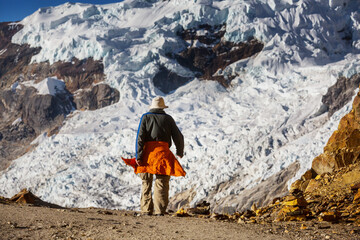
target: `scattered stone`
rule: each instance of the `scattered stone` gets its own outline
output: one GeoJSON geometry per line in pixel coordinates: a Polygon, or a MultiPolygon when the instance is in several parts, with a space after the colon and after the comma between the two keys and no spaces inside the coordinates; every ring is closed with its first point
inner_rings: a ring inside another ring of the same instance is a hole
{"type": "Polygon", "coordinates": [[[9,203],[24,204],[28,204],[38,206],[43,206],[53,208],[58,208],[58,210],[63,209],[62,207],[57,205],[42,201],[42,200],[26,189],[24,189],[20,191],[20,192],[9,199],[5,198],[2,198],[5,203],[9,203]]]}
{"type": "Polygon", "coordinates": [[[225,220],[229,220],[229,217],[227,215],[221,214],[212,213],[210,217],[212,219],[224,221],[225,220]]]}
{"type": "Polygon", "coordinates": [[[360,229],[354,229],[349,232],[352,234],[360,234],[360,229]]]}
{"type": "Polygon", "coordinates": [[[173,216],[180,217],[189,217],[190,216],[184,208],[182,208],[178,210],[173,216]]]}
{"type": "Polygon", "coordinates": [[[301,230],[305,230],[309,228],[304,224],[302,224],[300,228],[301,230]]]}
{"type": "Polygon", "coordinates": [[[306,193],[310,193],[312,192],[316,189],[317,189],[322,185],[315,179],[311,179],[308,184],[304,192],[306,193]]]}
{"type": "Polygon", "coordinates": [[[294,206],[305,207],[307,206],[307,202],[304,198],[304,197],[300,196],[302,197],[296,197],[292,195],[288,195],[287,197],[286,195],[285,201],[284,199],[283,205],[288,206],[294,206]]]}
{"type": "Polygon", "coordinates": [[[194,215],[209,215],[210,213],[210,203],[203,201],[202,203],[198,204],[197,204],[195,208],[188,208],[186,209],[186,213],[193,216],[194,215]]]}
{"type": "Polygon", "coordinates": [[[360,201],[360,188],[356,194],[355,194],[353,202],[355,205],[355,203],[359,203],[360,201]]]}
{"type": "Polygon", "coordinates": [[[253,203],[252,207],[251,205],[251,210],[256,213],[257,212],[257,208],[256,203],[253,203]]]}
{"type": "Polygon", "coordinates": [[[109,211],[105,210],[98,210],[97,213],[100,214],[109,215],[113,215],[113,213],[109,211]]]}
{"type": "Polygon", "coordinates": [[[319,217],[319,221],[334,222],[338,221],[340,216],[338,212],[324,212],[320,213],[319,217]]]}
{"type": "Polygon", "coordinates": [[[34,195],[26,189],[22,189],[21,192],[13,196],[10,200],[11,201],[18,203],[27,204],[34,204],[40,200],[34,195]]]}
{"type": "Polygon", "coordinates": [[[360,183],[356,183],[358,184],[353,184],[351,185],[351,189],[352,191],[356,191],[356,190],[360,189],[360,183]]]}

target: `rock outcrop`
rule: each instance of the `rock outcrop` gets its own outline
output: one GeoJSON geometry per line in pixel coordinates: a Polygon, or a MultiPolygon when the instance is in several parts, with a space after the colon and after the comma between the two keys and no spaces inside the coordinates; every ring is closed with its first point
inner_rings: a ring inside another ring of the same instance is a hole
{"type": "Polygon", "coordinates": [[[20,31],[23,27],[22,25],[13,23],[0,23],[0,85],[0,89],[8,88],[20,78],[22,78],[22,74],[24,70],[29,64],[32,57],[40,52],[41,48],[31,48],[28,44],[20,45],[11,43],[11,39],[16,32],[20,31]]]}
{"type": "Polygon", "coordinates": [[[14,196],[9,199],[9,198],[0,197],[0,203],[5,204],[14,204],[12,203],[19,204],[28,204],[32,205],[39,206],[54,208],[63,208],[63,207],[53,204],[46,202],[42,200],[27,189],[23,189],[18,193],[14,195],[14,196]]]}
{"type": "Polygon", "coordinates": [[[360,93],[355,98],[353,103],[353,107],[351,111],[345,116],[341,119],[339,125],[338,129],[333,133],[324,149],[324,153],[314,159],[312,164],[312,168],[317,174],[330,173],[336,170],[349,165],[360,161],[360,93]]]}
{"type": "Polygon", "coordinates": [[[360,74],[355,74],[349,78],[343,77],[343,76],[338,78],[336,83],[328,89],[327,93],[323,96],[322,101],[324,105],[324,109],[328,110],[328,115],[332,117],[333,113],[340,109],[347,104],[351,100],[354,95],[354,90],[355,90],[359,87],[360,81],[360,74]]]}
{"type": "MultiPolygon", "coordinates": [[[[178,53],[168,53],[167,56],[172,59],[174,59],[182,66],[191,70],[194,74],[197,77],[204,80],[214,80],[220,82],[223,86],[228,87],[231,80],[235,78],[236,76],[229,75],[223,72],[226,67],[235,62],[252,56],[260,52],[265,45],[256,39],[251,38],[244,42],[235,43],[233,42],[225,41],[223,37],[226,31],[226,25],[211,26],[206,24],[193,28],[179,31],[178,34],[188,44],[187,48],[178,53]]],[[[190,78],[179,76],[162,66],[159,68],[159,72],[155,76],[153,80],[155,86],[165,92],[169,92],[186,83],[190,78]]]]}
{"type": "Polygon", "coordinates": [[[342,221],[351,223],[360,224],[360,123],[360,94],[358,94],[353,101],[353,107],[351,111],[341,119],[337,130],[332,135],[324,148],[324,152],[313,160],[312,168],[303,174],[301,178],[294,182],[291,186],[289,195],[283,198],[274,200],[272,204],[260,209],[256,213],[257,216],[256,221],[267,219],[271,221],[301,221],[315,219],[319,221],[336,222],[342,221]]]}
{"type": "Polygon", "coordinates": [[[182,38],[189,43],[189,47],[183,51],[174,56],[180,64],[196,72],[198,77],[205,80],[214,80],[218,81],[223,85],[227,87],[229,83],[235,76],[228,76],[223,74],[222,71],[228,66],[236,61],[250,57],[256,54],[262,50],[264,46],[261,42],[253,38],[250,39],[246,42],[235,43],[223,40],[223,37],[226,31],[226,25],[213,26],[207,25],[202,25],[195,29],[188,29],[178,33],[182,38]]]}
{"type": "Polygon", "coordinates": [[[11,43],[12,36],[18,31],[22,29],[22,25],[15,23],[0,23],[0,128],[0,170],[7,168],[12,160],[22,155],[32,149],[30,143],[42,132],[47,131],[50,135],[56,133],[62,125],[63,121],[70,112],[76,109],[87,110],[95,110],[112,104],[118,102],[120,96],[118,91],[104,83],[105,78],[103,62],[90,58],[81,60],[73,58],[71,62],[64,62],[60,61],[52,64],[48,62],[36,63],[31,63],[31,58],[40,52],[42,48],[31,48],[28,44],[20,45],[11,43]],[[52,94],[43,94],[38,92],[34,85],[38,84],[49,77],[62,80],[65,88],[52,94]]]}
{"type": "Polygon", "coordinates": [[[119,92],[115,89],[110,87],[109,85],[101,83],[91,87],[87,89],[83,89],[75,94],[74,102],[76,106],[77,109],[86,110],[94,110],[111,105],[112,104],[118,102],[120,95],[119,97],[119,92]]]}

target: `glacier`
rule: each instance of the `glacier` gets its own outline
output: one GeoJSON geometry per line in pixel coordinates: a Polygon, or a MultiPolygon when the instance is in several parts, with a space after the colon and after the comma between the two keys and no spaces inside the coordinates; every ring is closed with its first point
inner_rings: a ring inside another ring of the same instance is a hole
{"type": "Polygon", "coordinates": [[[241,195],[243,190],[253,187],[297,161],[301,166],[293,179],[299,178],[311,165],[312,159],[321,153],[329,137],[336,128],[341,117],[351,109],[351,102],[330,117],[325,113],[317,114],[322,105],[321,98],[340,76],[350,77],[360,71],[360,1],[310,0],[180,0],[162,1],[126,0],[115,4],[99,5],[72,3],[40,9],[20,22],[25,27],[12,37],[12,42],[42,48],[40,52],[32,58],[32,62],[43,62],[70,61],[74,57],[81,59],[91,57],[104,62],[106,83],[120,91],[120,102],[95,111],[73,111],[67,118],[59,133],[49,137],[43,134],[34,141],[35,149],[14,161],[8,169],[0,173],[0,195],[10,197],[26,187],[45,201],[68,207],[98,207],[114,209],[139,209],[141,181],[119,157],[134,157],[136,132],[141,115],[147,111],[152,98],[158,95],[163,96],[168,107],[167,112],[173,116],[185,138],[185,155],[180,161],[187,173],[185,178],[171,178],[170,197],[193,188],[196,194],[191,201],[192,206],[203,199],[211,200],[214,204],[221,199],[230,195],[241,195]],[[226,89],[217,82],[197,79],[192,72],[167,57],[167,53],[178,52],[190,45],[176,34],[178,30],[193,28],[205,23],[213,26],[226,24],[225,41],[241,42],[253,37],[265,43],[263,50],[255,56],[235,62],[222,70],[226,74],[237,76],[226,89]],[[158,70],[160,64],[181,76],[192,77],[191,81],[167,95],[154,86],[152,79],[158,70]],[[235,178],[240,179],[224,191],[209,195],[218,185],[235,178]]]}

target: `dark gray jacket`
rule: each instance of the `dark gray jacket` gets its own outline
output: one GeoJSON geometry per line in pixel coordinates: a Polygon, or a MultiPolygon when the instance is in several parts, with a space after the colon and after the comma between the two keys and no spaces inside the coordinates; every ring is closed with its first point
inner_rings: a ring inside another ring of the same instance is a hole
{"type": "Polygon", "coordinates": [[[163,109],[152,109],[147,113],[143,114],[141,118],[138,130],[136,144],[136,159],[141,162],[144,148],[146,142],[151,141],[163,141],[168,143],[170,148],[172,144],[172,140],[174,141],[176,148],[176,155],[182,157],[184,149],[184,139],[182,134],[178,128],[174,120],[170,115],[166,114],[163,109]]]}

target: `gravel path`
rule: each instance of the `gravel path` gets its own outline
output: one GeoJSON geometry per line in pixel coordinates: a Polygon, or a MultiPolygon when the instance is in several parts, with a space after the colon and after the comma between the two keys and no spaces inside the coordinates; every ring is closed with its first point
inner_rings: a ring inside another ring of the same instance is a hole
{"type": "Polygon", "coordinates": [[[351,225],[309,222],[303,222],[256,224],[249,224],[219,221],[210,218],[188,217],[176,217],[169,215],[160,217],[156,216],[140,216],[135,212],[98,209],[58,209],[43,207],[37,207],[29,205],[7,204],[0,204],[0,239],[113,239],[227,239],[256,239],[267,240],[272,239],[276,240],[301,239],[360,239],[360,226],[351,225]],[[302,224],[306,229],[301,229],[302,224]]]}

